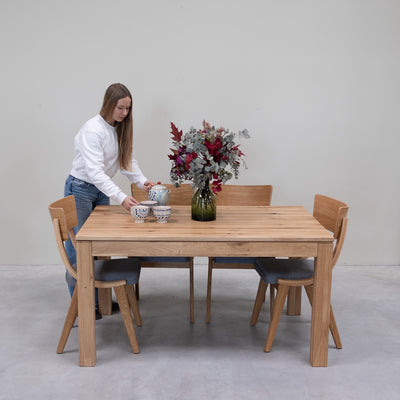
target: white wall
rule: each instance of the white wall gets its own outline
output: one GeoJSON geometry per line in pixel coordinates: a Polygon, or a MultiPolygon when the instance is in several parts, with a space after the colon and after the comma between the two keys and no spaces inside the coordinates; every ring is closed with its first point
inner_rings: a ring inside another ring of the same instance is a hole
{"type": "MultiPolygon", "coordinates": [[[[131,89],[134,99],[134,141],[138,161],[149,179],[169,182],[170,120],[183,129],[200,125],[203,120],[235,130],[247,128],[253,137],[244,144],[248,166],[236,183],[268,183],[274,185],[273,205],[305,205],[311,212],[314,193],[319,192],[342,200],[350,204],[348,236],[340,264],[400,264],[398,135],[400,96],[400,2],[393,0],[282,0],[207,0],[199,1],[167,0],[62,1],[52,0],[2,0],[0,7],[1,72],[0,76],[1,144],[0,151],[2,191],[0,212],[2,230],[0,244],[1,264],[20,264],[59,263],[47,208],[48,204],[62,196],[64,181],[71,168],[73,137],[84,122],[99,111],[105,89],[112,82],[122,82],[131,89]]],[[[128,182],[120,175],[115,178],[128,192],[128,182]]]]}

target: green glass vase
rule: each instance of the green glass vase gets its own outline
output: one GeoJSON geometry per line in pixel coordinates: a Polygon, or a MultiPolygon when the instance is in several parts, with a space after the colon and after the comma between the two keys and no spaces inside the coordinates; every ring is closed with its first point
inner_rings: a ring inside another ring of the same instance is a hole
{"type": "Polygon", "coordinates": [[[192,198],[191,211],[192,219],[198,221],[212,221],[216,219],[216,197],[209,185],[208,180],[202,189],[197,189],[192,198]]]}

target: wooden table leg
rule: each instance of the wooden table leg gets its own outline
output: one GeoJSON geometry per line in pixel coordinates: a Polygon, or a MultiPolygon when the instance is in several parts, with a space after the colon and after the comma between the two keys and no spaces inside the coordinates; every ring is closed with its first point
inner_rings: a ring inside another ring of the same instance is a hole
{"type": "Polygon", "coordinates": [[[332,253],[332,243],[319,243],[317,257],[315,260],[314,277],[314,285],[311,330],[310,353],[310,362],[313,367],[328,367],[328,361],[329,328],[330,316],[331,286],[332,271],[331,269],[332,253]]]}
{"type": "Polygon", "coordinates": [[[95,302],[93,264],[92,249],[91,242],[87,241],[77,241],[77,256],[78,288],[78,319],[79,341],[79,362],[80,366],[94,366],[96,362],[96,346],[95,323],[95,302]]]}

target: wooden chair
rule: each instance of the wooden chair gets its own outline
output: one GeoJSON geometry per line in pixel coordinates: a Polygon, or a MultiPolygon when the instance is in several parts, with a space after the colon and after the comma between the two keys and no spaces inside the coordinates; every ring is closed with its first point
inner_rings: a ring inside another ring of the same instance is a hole
{"type": "MultiPolygon", "coordinates": [[[[258,258],[255,263],[254,266],[260,276],[260,281],[251,319],[251,325],[256,325],[268,285],[270,286],[270,323],[264,350],[266,352],[271,351],[272,344],[277,330],[282,310],[290,287],[304,287],[312,307],[314,264],[314,259],[274,259],[258,258]],[[276,299],[275,297],[275,289],[277,289],[276,299]]],[[[336,241],[331,262],[331,268],[333,268],[339,257],[344,242],[347,226],[347,220],[346,216],[349,208],[346,204],[337,200],[321,195],[315,195],[313,216],[327,229],[332,232],[333,236],[336,241]]],[[[333,311],[330,305],[330,323],[329,327],[336,346],[339,350],[342,346],[333,311]]]]}
{"type": "MultiPolygon", "coordinates": [[[[190,301],[190,322],[194,324],[194,284],[193,257],[141,257],[140,260],[142,268],[189,268],[190,301]]],[[[192,186],[189,184],[182,184],[178,188],[171,184],[162,184],[170,190],[170,196],[169,205],[173,206],[176,205],[191,205],[191,201],[193,194],[192,186]]],[[[148,199],[148,193],[145,191],[137,188],[136,184],[131,184],[131,191],[134,198],[139,201],[143,201],[148,199]]],[[[136,286],[136,293],[139,294],[139,283],[136,286]]]]}
{"type": "MultiPolygon", "coordinates": [[[[139,353],[139,348],[131,314],[132,308],[136,324],[141,327],[141,318],[133,285],[137,283],[140,273],[140,264],[137,258],[122,259],[94,260],[94,276],[96,288],[103,288],[114,289],[133,353],[139,353]]],[[[77,273],[75,267],[70,263],[64,246],[66,241],[70,238],[74,246],[76,245],[75,235],[73,229],[77,224],[77,215],[76,210],[75,197],[72,195],[61,199],[49,205],[49,210],[53,224],[55,236],[59,251],[63,262],[67,270],[72,277],[77,281],[77,273]]],[[[57,350],[59,354],[63,352],[72,327],[76,319],[78,312],[78,281],[75,288],[67,314],[57,350]]]]}
{"type": "MultiPolygon", "coordinates": [[[[273,187],[270,185],[223,185],[222,191],[217,194],[217,205],[254,206],[270,206],[273,187]]],[[[211,301],[212,273],[213,269],[254,269],[254,264],[256,257],[209,257],[208,268],[207,300],[206,323],[210,323],[211,309],[211,301]]]]}

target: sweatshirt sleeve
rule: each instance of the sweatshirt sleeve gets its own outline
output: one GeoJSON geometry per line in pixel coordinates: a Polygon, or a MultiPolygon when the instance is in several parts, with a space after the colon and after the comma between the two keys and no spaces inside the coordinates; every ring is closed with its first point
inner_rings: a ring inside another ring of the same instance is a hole
{"type": "Polygon", "coordinates": [[[86,131],[84,135],[80,135],[78,143],[82,157],[85,163],[87,175],[95,186],[106,195],[111,198],[119,204],[123,202],[127,196],[111,179],[105,172],[104,157],[102,146],[103,139],[101,133],[94,131],[86,131]]]}
{"type": "Polygon", "coordinates": [[[137,161],[134,156],[134,153],[132,153],[132,162],[131,160],[132,171],[128,171],[123,169],[121,169],[121,173],[126,176],[129,180],[130,182],[136,184],[141,190],[142,188],[143,190],[144,184],[147,180],[147,179],[142,172],[139,166],[137,161]]]}

